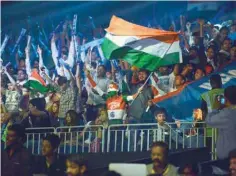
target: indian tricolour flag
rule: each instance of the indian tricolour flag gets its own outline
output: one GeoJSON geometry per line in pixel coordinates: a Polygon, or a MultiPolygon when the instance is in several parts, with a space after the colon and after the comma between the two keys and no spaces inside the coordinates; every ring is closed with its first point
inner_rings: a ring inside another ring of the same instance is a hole
{"type": "Polygon", "coordinates": [[[126,61],[130,64],[138,67],[139,68],[143,68],[152,71],[159,67],[178,63],[182,63],[182,55],[181,50],[179,44],[179,38],[177,32],[166,31],[162,30],[149,28],[134,24],[126,21],[115,16],[113,16],[109,26],[106,30],[106,35],[103,43],[102,48],[104,55],[107,59],[121,59],[126,61]]]}
{"type": "Polygon", "coordinates": [[[33,70],[31,74],[31,75],[28,80],[23,86],[24,87],[34,92],[45,93],[50,92],[48,91],[53,90],[52,87],[46,85],[45,81],[43,79],[36,70],[33,70]]]}

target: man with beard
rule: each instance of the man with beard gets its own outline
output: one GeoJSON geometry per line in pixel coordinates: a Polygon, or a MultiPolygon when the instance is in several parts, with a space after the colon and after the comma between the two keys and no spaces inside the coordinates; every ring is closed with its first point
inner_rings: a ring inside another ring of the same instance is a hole
{"type": "Polygon", "coordinates": [[[23,145],[25,141],[25,131],[24,127],[18,124],[15,124],[10,126],[9,125],[6,140],[6,149],[2,152],[1,159],[1,169],[2,167],[1,174],[3,176],[30,176],[32,175],[31,170],[31,163],[30,165],[31,159],[31,155],[28,151],[23,145]]]}
{"type": "Polygon", "coordinates": [[[229,153],[230,165],[229,169],[230,169],[231,176],[236,176],[236,149],[235,149],[229,153]]]}
{"type": "Polygon", "coordinates": [[[130,87],[131,90],[131,94],[134,94],[138,92],[138,90],[142,89],[142,90],[139,95],[133,102],[130,106],[128,110],[129,121],[135,121],[139,122],[139,121],[143,115],[149,105],[150,108],[153,104],[152,99],[156,98],[158,95],[158,90],[148,82],[144,85],[147,79],[148,79],[149,73],[147,70],[141,69],[138,72],[137,78],[137,82],[133,77],[130,87]]]}
{"type": "MultiPolygon", "coordinates": [[[[153,107],[153,102],[152,100],[158,96],[158,90],[147,81],[149,75],[148,71],[144,69],[140,69],[135,76],[135,73],[132,78],[132,80],[129,86],[131,91],[131,96],[139,91],[140,92],[137,96],[131,103],[128,109],[128,123],[131,124],[135,124],[143,122],[144,123],[148,123],[152,120],[153,116],[150,116],[148,109],[153,110],[154,106],[153,107]]],[[[130,146],[129,150],[134,151],[135,149],[135,135],[140,135],[135,132],[136,129],[137,131],[138,126],[130,126],[130,146]]]]}
{"type": "MultiPolygon", "coordinates": [[[[87,106],[87,111],[86,113],[87,121],[93,121],[96,119],[98,112],[98,108],[99,108],[105,105],[105,101],[91,85],[87,79],[86,81],[86,88],[88,93],[87,106]]],[[[106,78],[106,69],[104,65],[99,65],[97,69],[97,77],[95,78],[94,79],[97,86],[100,89],[104,92],[107,92],[108,88],[109,83],[110,85],[110,80],[106,78]]],[[[85,70],[87,70],[86,68],[85,70]]]]}
{"type": "Polygon", "coordinates": [[[87,166],[88,168],[87,164],[88,164],[86,160],[83,158],[81,158],[75,155],[72,155],[68,157],[66,162],[67,172],[66,170],[67,176],[88,176],[87,169],[88,171],[87,166]]]}
{"type": "Polygon", "coordinates": [[[153,162],[152,164],[147,165],[147,169],[149,174],[152,174],[164,176],[178,176],[178,172],[176,167],[168,163],[168,155],[169,151],[168,146],[167,144],[161,141],[159,141],[153,143],[151,149],[151,158],[153,162]]]}

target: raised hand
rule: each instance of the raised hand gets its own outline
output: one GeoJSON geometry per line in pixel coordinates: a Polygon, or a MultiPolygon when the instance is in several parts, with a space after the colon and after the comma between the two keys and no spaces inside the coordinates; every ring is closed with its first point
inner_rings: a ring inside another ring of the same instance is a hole
{"type": "Polygon", "coordinates": [[[191,25],[191,23],[189,22],[187,22],[186,27],[188,29],[190,29],[191,25]]]}
{"type": "Polygon", "coordinates": [[[1,72],[3,74],[5,74],[7,72],[7,68],[6,67],[2,67],[1,72]]]}
{"type": "Polygon", "coordinates": [[[177,128],[180,128],[181,124],[182,123],[178,120],[175,121],[175,122],[177,126],[177,128]]]}
{"type": "Polygon", "coordinates": [[[138,93],[141,93],[143,90],[143,86],[142,86],[138,89],[138,93]]]}
{"type": "Polygon", "coordinates": [[[30,47],[26,47],[25,50],[25,54],[30,54],[30,47]]]}
{"type": "Polygon", "coordinates": [[[200,25],[203,26],[205,22],[203,19],[199,19],[197,20],[200,25]]]}
{"type": "Polygon", "coordinates": [[[84,72],[87,77],[90,73],[88,69],[87,70],[86,66],[84,66],[84,72]]]}
{"type": "Polygon", "coordinates": [[[82,45],[84,45],[87,41],[87,39],[85,38],[83,38],[82,45]]]}
{"type": "Polygon", "coordinates": [[[37,51],[39,55],[42,55],[42,50],[39,46],[38,44],[37,51]]]}
{"type": "Polygon", "coordinates": [[[57,38],[56,34],[54,32],[51,40],[51,42],[56,42],[57,38]]]}
{"type": "Polygon", "coordinates": [[[148,106],[150,107],[154,104],[152,100],[148,100],[148,106]]]}

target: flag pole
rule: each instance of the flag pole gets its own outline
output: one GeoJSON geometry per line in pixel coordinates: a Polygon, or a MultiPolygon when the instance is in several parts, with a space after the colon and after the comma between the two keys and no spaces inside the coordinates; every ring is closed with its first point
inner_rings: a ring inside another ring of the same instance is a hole
{"type": "MultiPolygon", "coordinates": [[[[142,90],[145,85],[146,85],[148,81],[151,77],[153,73],[152,71],[144,83],[141,87],[142,89],[140,90],[142,90]]],[[[138,91],[138,95],[134,98],[130,104],[130,107],[132,105],[135,100],[141,92],[141,91],[138,91]]]]}
{"type": "MultiPolygon", "coordinates": [[[[148,81],[151,77],[153,73],[152,71],[149,76],[146,80],[144,84],[141,86],[143,88],[140,90],[142,90],[145,85],[146,85],[148,81]]],[[[131,106],[141,92],[141,91],[139,91],[137,96],[133,99],[129,106],[131,106]]],[[[169,50],[173,43],[173,41],[171,44],[167,49],[164,55],[164,57],[169,50]]],[[[149,110],[150,106],[149,105],[146,109],[146,112],[149,110]]]]}

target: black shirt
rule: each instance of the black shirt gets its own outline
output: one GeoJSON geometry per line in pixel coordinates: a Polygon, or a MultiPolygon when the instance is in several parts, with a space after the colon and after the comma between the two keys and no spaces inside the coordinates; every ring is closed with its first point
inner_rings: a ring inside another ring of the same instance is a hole
{"type": "Polygon", "coordinates": [[[32,156],[30,152],[22,145],[19,145],[12,155],[13,156],[9,156],[10,148],[6,148],[1,154],[1,175],[4,176],[31,176],[32,174],[31,170],[32,156]]]}
{"type": "Polygon", "coordinates": [[[54,162],[48,167],[47,168],[46,159],[44,156],[35,156],[33,169],[33,173],[36,174],[44,174],[50,176],[65,176],[66,174],[66,157],[58,155],[56,155],[55,158],[54,162]]]}

